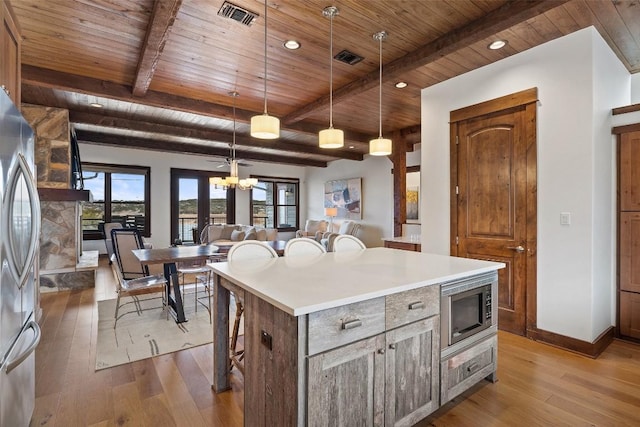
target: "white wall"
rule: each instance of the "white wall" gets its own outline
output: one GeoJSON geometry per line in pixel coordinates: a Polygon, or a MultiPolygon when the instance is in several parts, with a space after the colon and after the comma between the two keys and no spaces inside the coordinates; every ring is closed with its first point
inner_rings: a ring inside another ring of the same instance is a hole
{"type": "Polygon", "coordinates": [[[614,246],[612,192],[612,152],[609,145],[610,136],[604,137],[603,133],[609,122],[611,108],[629,103],[629,75],[622,65],[608,50],[598,33],[591,27],[422,90],[422,119],[421,214],[423,251],[449,254],[449,111],[534,87],[538,88],[537,134],[538,148],[538,328],[591,342],[612,323],[611,302],[614,263],[611,251],[614,246]],[[571,212],[572,218],[571,226],[561,226],[559,220],[560,212],[571,212]]]}
{"type": "Polygon", "coordinates": [[[631,95],[630,104],[636,104],[640,103],[640,73],[636,73],[631,76],[631,95]]]}
{"type": "MultiPolygon", "coordinates": [[[[387,156],[378,157],[366,155],[364,161],[339,160],[331,162],[327,168],[307,168],[306,175],[306,218],[301,218],[303,224],[306,219],[317,219],[324,218],[323,195],[325,182],[331,180],[362,177],[362,220],[358,221],[366,226],[367,231],[363,238],[365,244],[369,247],[382,246],[382,237],[393,236],[393,177],[391,173],[392,163],[387,156]]],[[[341,220],[334,220],[334,225],[339,224],[341,220]]]]}
{"type": "MultiPolygon", "coordinates": [[[[209,160],[218,160],[202,155],[184,155],[144,150],[108,147],[80,143],[80,155],[83,162],[105,163],[109,164],[146,166],[151,167],[151,238],[147,240],[157,247],[169,246],[170,242],[170,168],[176,168],[198,170],[214,170],[214,165],[209,160]]],[[[271,164],[251,161],[252,167],[242,167],[239,172],[242,178],[253,174],[263,176],[294,178],[299,178],[301,190],[304,186],[306,172],[304,167],[271,164]]],[[[250,208],[249,191],[236,190],[236,224],[250,224],[250,208]]],[[[93,250],[98,249],[104,254],[105,250],[103,241],[83,241],[84,250],[93,250]]],[[[292,237],[283,235],[278,237],[285,238],[292,237]]],[[[301,204],[301,213],[303,210],[304,204],[301,204]]]]}

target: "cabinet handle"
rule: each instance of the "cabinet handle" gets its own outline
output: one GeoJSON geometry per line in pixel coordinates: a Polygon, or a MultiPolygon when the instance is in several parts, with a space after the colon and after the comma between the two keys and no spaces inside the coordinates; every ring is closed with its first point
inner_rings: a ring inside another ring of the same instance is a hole
{"type": "Polygon", "coordinates": [[[425,303],[421,301],[417,301],[419,302],[414,302],[410,304],[409,305],[409,310],[425,309],[425,303]]]}
{"type": "Polygon", "coordinates": [[[467,368],[467,372],[471,372],[476,371],[478,366],[477,363],[471,363],[467,368]]]}
{"type": "Polygon", "coordinates": [[[391,343],[390,345],[389,343],[389,349],[395,350],[396,349],[396,345],[395,343],[391,343]]]}
{"type": "Polygon", "coordinates": [[[342,323],[342,329],[345,330],[351,329],[362,326],[362,321],[358,319],[354,319],[354,320],[347,321],[342,323]]]}
{"type": "Polygon", "coordinates": [[[525,248],[521,245],[513,247],[506,247],[506,249],[509,249],[517,252],[520,253],[525,251],[525,248]]]}
{"type": "Polygon", "coordinates": [[[378,354],[385,354],[385,350],[386,349],[382,348],[377,350],[378,354]]]}

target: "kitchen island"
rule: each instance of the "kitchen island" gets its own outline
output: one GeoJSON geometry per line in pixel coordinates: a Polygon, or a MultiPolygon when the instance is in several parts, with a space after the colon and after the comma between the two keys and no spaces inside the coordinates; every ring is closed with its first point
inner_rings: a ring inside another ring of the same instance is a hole
{"type": "Polygon", "coordinates": [[[383,248],[373,248],[361,251],[210,264],[215,276],[214,368],[213,389],[219,393],[229,388],[228,321],[229,290],[244,298],[245,306],[245,425],[412,425],[439,407],[440,319],[440,285],[446,283],[492,272],[504,266],[499,263],[383,248]]]}

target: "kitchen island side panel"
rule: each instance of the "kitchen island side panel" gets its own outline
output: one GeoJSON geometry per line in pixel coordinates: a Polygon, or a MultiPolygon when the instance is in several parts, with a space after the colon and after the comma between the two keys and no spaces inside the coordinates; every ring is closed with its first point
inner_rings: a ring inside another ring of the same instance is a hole
{"type": "Polygon", "coordinates": [[[298,371],[299,367],[298,356],[298,323],[297,319],[252,294],[245,293],[245,422],[245,426],[293,426],[298,424],[298,371]]]}

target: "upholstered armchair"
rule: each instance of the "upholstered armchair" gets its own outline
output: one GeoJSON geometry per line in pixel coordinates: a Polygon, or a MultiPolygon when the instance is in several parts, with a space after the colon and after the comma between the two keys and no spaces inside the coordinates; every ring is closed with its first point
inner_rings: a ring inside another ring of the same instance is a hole
{"type": "Polygon", "coordinates": [[[305,228],[302,230],[296,230],[296,238],[303,237],[311,238],[319,242],[326,231],[327,233],[328,222],[325,220],[307,220],[305,224],[305,228]]]}
{"type": "Polygon", "coordinates": [[[342,222],[337,232],[331,232],[331,231],[323,233],[320,241],[325,247],[327,251],[332,252],[333,250],[333,244],[336,237],[340,235],[345,234],[351,235],[361,240],[364,240],[364,233],[365,229],[362,224],[358,223],[354,221],[347,220],[342,222]]]}

